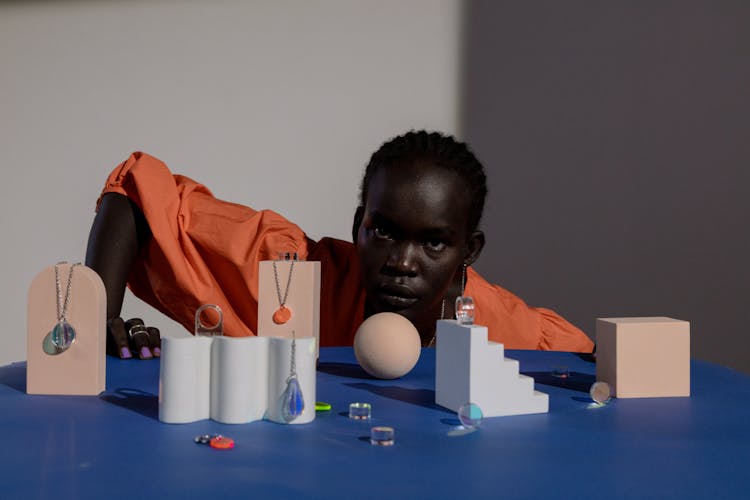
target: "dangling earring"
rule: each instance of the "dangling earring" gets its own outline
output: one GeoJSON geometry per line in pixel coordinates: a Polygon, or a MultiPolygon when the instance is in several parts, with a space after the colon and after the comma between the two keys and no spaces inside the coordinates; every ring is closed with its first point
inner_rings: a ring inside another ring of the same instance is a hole
{"type": "Polygon", "coordinates": [[[455,316],[459,323],[465,325],[471,325],[474,323],[475,311],[475,307],[473,298],[465,295],[466,273],[467,264],[464,263],[462,268],[461,289],[461,295],[456,298],[455,307],[455,316]]]}

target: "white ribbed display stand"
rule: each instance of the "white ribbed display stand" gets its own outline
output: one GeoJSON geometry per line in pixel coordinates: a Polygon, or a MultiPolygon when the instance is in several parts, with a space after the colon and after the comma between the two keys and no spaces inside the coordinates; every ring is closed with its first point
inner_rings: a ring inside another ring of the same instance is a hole
{"type": "Polygon", "coordinates": [[[249,423],[264,418],[278,423],[302,424],[311,422],[315,419],[317,341],[315,337],[296,338],[296,372],[305,403],[303,413],[291,422],[284,421],[281,408],[290,372],[292,339],[272,337],[245,337],[237,338],[221,336],[209,337],[196,336],[180,338],[163,337],[160,363],[159,420],[165,423],[188,423],[210,418],[222,423],[233,424],[249,423]]]}

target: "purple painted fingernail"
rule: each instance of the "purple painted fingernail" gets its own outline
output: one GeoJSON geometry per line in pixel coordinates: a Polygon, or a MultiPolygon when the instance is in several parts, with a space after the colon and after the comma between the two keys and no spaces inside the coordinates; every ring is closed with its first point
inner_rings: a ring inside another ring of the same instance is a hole
{"type": "Polygon", "coordinates": [[[120,355],[121,359],[128,359],[132,358],[132,354],[129,348],[127,347],[122,347],[120,351],[120,355]]]}
{"type": "Polygon", "coordinates": [[[140,355],[141,359],[151,359],[153,356],[151,352],[147,346],[143,346],[140,350],[140,355]]]}
{"type": "Polygon", "coordinates": [[[154,356],[156,357],[160,357],[161,352],[159,347],[154,347],[152,350],[154,356]]]}

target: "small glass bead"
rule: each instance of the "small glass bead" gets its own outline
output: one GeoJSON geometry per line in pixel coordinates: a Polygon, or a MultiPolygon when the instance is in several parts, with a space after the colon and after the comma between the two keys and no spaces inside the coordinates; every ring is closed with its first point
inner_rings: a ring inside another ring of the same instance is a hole
{"type": "Polygon", "coordinates": [[[556,366],[553,368],[552,375],[555,377],[565,379],[569,378],[569,370],[567,366],[565,366],[559,365],[561,366],[556,366]]]}
{"type": "Polygon", "coordinates": [[[469,402],[460,406],[457,412],[458,418],[462,425],[467,428],[477,428],[481,425],[483,418],[483,413],[480,407],[473,403],[469,402]]]}
{"type": "Polygon", "coordinates": [[[599,404],[605,404],[609,402],[611,398],[611,391],[610,386],[605,382],[599,381],[592,384],[589,393],[593,401],[599,404]]]}
{"type": "Polygon", "coordinates": [[[455,309],[455,313],[458,323],[464,325],[473,325],[475,317],[475,306],[472,297],[468,296],[461,296],[456,298],[455,309]]]}
{"type": "Polygon", "coordinates": [[[371,428],[371,436],[370,441],[372,445],[383,446],[392,446],[395,442],[395,433],[393,427],[378,426],[371,428]]]}
{"type": "Polygon", "coordinates": [[[369,420],[371,417],[371,405],[368,403],[354,402],[349,405],[349,418],[357,420],[369,420]]]}

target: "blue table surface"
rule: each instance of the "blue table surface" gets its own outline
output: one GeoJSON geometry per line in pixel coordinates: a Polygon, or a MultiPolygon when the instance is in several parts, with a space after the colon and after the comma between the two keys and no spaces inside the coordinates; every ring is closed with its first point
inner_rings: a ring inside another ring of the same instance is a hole
{"type": "Polygon", "coordinates": [[[98,397],[66,396],[34,396],[25,394],[26,363],[17,363],[0,368],[0,427],[4,434],[0,451],[0,498],[348,498],[688,498],[750,498],[745,481],[750,468],[750,376],[706,362],[691,361],[691,398],[616,399],[604,406],[593,408],[587,390],[594,380],[595,364],[571,353],[508,351],[505,356],[520,360],[521,371],[536,378],[536,389],[550,394],[549,414],[486,418],[477,432],[454,438],[447,433],[458,424],[455,414],[434,404],[434,350],[423,350],[417,368],[399,380],[370,379],[358,366],[350,348],[322,348],[317,381],[317,400],[332,403],[331,412],[319,412],[313,424],[286,426],[263,421],[242,425],[225,425],[209,420],[177,426],[158,422],[158,362],[107,358],[107,390],[98,397]],[[193,443],[194,436],[204,433],[221,433],[236,440],[235,450],[220,451],[193,443]],[[396,444],[390,448],[369,445],[369,428],[375,424],[395,427],[396,444]],[[356,401],[371,402],[374,416],[369,423],[348,420],[348,403],[356,401]],[[550,372],[559,364],[569,367],[569,379],[554,378],[550,372]]]}

